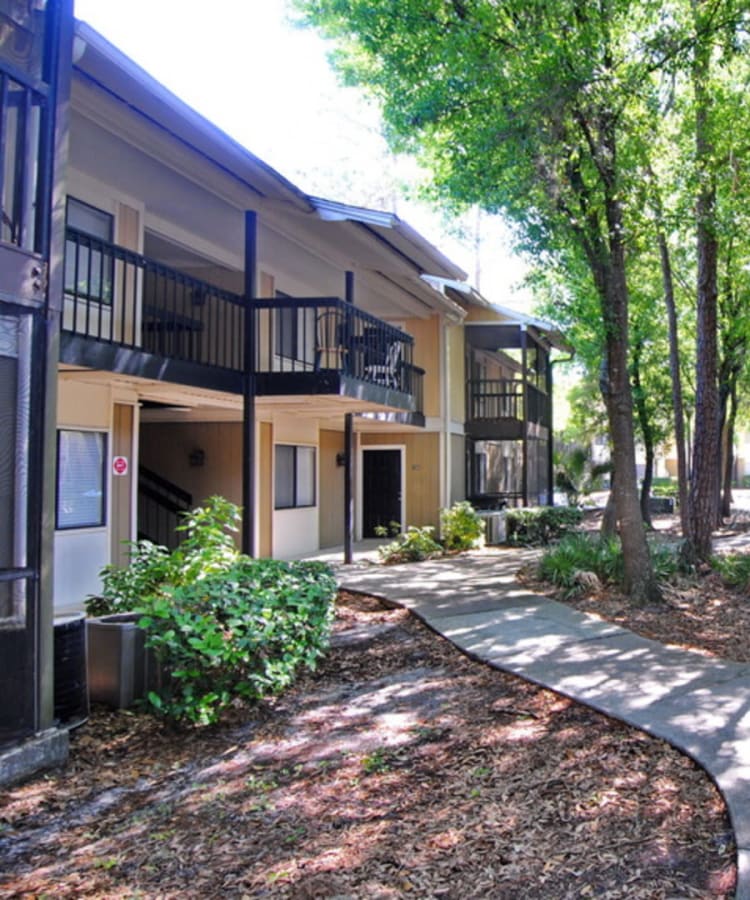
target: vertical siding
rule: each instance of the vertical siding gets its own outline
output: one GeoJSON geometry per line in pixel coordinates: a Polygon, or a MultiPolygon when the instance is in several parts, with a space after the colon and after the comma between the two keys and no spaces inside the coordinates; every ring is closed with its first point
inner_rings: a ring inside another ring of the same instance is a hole
{"type": "Polygon", "coordinates": [[[273,429],[272,423],[260,422],[260,429],[258,455],[259,469],[259,480],[257,501],[259,506],[259,533],[258,552],[260,557],[271,557],[273,552],[272,540],[273,528],[273,429]]]}
{"type": "Polygon", "coordinates": [[[361,446],[394,445],[405,445],[406,519],[406,525],[422,526],[427,525],[439,526],[440,491],[440,454],[439,449],[440,435],[436,433],[390,433],[374,434],[361,434],[361,446]]]}
{"type": "Polygon", "coordinates": [[[344,468],[336,465],[336,454],[344,451],[344,434],[339,432],[321,430],[319,436],[319,492],[320,544],[321,548],[339,546],[344,543],[344,468]]]}
{"type": "Polygon", "coordinates": [[[426,319],[408,319],[403,322],[406,331],[414,338],[414,363],[425,370],[424,385],[424,414],[429,417],[436,417],[440,415],[441,406],[440,395],[440,318],[436,315],[426,319]]]}
{"type": "Polygon", "coordinates": [[[141,425],[140,458],[144,465],[170,480],[193,495],[194,504],[199,504],[209,496],[218,494],[237,504],[242,503],[242,454],[241,425],[237,423],[149,423],[141,425]],[[205,461],[203,466],[189,466],[189,454],[196,449],[204,450],[205,461]]]}
{"type": "Polygon", "coordinates": [[[466,416],[465,406],[466,390],[465,351],[465,334],[463,326],[450,326],[447,330],[447,338],[449,345],[449,370],[447,374],[449,385],[450,419],[455,422],[464,423],[466,416]]]}
{"type": "Polygon", "coordinates": [[[452,505],[456,502],[466,498],[466,474],[465,439],[463,435],[451,434],[449,438],[451,442],[451,478],[449,503],[452,505]]]}
{"type": "Polygon", "coordinates": [[[126,542],[132,539],[132,488],[135,475],[133,467],[134,461],[133,447],[134,425],[134,407],[124,404],[114,404],[113,411],[112,442],[110,457],[119,456],[126,457],[129,462],[128,475],[120,476],[112,474],[110,478],[111,490],[111,561],[117,565],[125,565],[128,561],[129,551],[126,542]]]}

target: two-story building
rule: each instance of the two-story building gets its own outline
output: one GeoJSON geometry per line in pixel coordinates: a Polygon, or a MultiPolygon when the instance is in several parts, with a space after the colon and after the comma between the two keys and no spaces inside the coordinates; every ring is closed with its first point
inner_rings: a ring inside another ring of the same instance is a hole
{"type": "MultiPolygon", "coordinates": [[[[18,409],[10,443],[32,438],[39,482],[26,511],[3,521],[8,537],[7,581],[40,585],[29,606],[25,664],[40,673],[33,691],[41,704],[20,723],[11,710],[0,723],[0,747],[55,723],[49,700],[52,615],[80,609],[87,594],[98,592],[101,567],[127,559],[127,542],[141,535],[170,544],[180,512],[217,493],[243,506],[242,547],[251,554],[293,558],[372,535],[378,525],[437,525],[440,508],[469,495],[481,503],[547,501],[550,484],[550,332],[543,323],[493,307],[467,285],[463,271],[397,216],[309,196],[197,114],[84,23],[72,23],[67,0],[47,4],[49,48],[59,47],[59,117],[48,128],[44,177],[28,175],[15,192],[38,190],[37,217],[51,223],[29,244],[29,218],[4,203],[0,251],[23,257],[39,323],[45,316],[49,335],[31,354],[18,327],[5,358],[17,374],[18,409]],[[34,395],[27,382],[46,373],[45,431],[32,428],[34,395]],[[36,535],[34,566],[24,566],[18,543],[19,525],[36,535]]],[[[16,141],[18,159],[33,158],[35,90],[54,94],[41,78],[2,94],[4,131],[24,113],[25,131],[16,141]]],[[[16,69],[0,43],[4,84],[15,87],[16,69]]],[[[4,686],[19,679],[23,666],[5,662],[0,673],[4,686]]],[[[19,497],[29,476],[18,473],[12,490],[19,497]]]]}

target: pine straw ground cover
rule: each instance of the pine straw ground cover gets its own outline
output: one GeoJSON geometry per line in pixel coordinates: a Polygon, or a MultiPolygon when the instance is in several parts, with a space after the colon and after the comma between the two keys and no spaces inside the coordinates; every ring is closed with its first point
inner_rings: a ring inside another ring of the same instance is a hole
{"type": "Polygon", "coordinates": [[[467,659],[403,610],[389,610],[370,598],[341,596],[334,646],[320,670],[279,699],[251,710],[238,710],[212,731],[170,734],[148,717],[98,712],[74,736],[70,761],[64,769],[0,794],[0,897],[208,898],[218,897],[343,898],[445,897],[454,898],[670,898],[731,896],[735,880],[734,848],[726,811],[717,790],[701,770],[667,745],[558,696],[467,659]]]}
{"type": "MultiPolygon", "coordinates": [[[[682,579],[679,585],[664,587],[663,601],[641,607],[634,606],[628,597],[611,588],[604,588],[568,598],[536,578],[535,567],[532,563],[520,570],[518,576],[520,581],[534,590],[545,593],[579,610],[597,615],[648,638],[737,662],[750,662],[750,596],[747,591],[726,587],[718,574],[705,567],[699,575],[682,579]]],[[[714,543],[716,553],[750,553],[750,516],[746,513],[738,513],[730,524],[716,533],[714,543]]],[[[666,539],[679,539],[679,528],[675,517],[661,516],[654,518],[657,533],[666,539]]],[[[585,524],[591,532],[599,529],[600,514],[589,516],[585,524]]]]}

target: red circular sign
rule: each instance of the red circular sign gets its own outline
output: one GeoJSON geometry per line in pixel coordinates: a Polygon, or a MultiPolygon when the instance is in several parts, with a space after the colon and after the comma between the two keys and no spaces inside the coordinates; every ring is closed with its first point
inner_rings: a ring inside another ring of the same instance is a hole
{"type": "Polygon", "coordinates": [[[112,468],[115,475],[126,475],[128,471],[128,460],[126,457],[118,456],[113,458],[112,468]]]}

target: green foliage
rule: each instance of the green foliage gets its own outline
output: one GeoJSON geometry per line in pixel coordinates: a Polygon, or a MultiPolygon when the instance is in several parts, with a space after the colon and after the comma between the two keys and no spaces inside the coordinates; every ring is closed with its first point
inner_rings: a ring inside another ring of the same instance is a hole
{"type": "Polygon", "coordinates": [[[383,564],[392,564],[406,562],[420,561],[442,555],[443,547],[433,538],[434,527],[430,526],[416,527],[411,525],[404,534],[399,535],[395,541],[377,548],[383,564]]]}
{"type": "Polygon", "coordinates": [[[396,521],[391,521],[387,526],[381,524],[374,527],[374,532],[377,537],[385,537],[392,536],[394,537],[401,533],[401,524],[396,521]]]}
{"type": "Polygon", "coordinates": [[[525,508],[509,509],[506,514],[507,537],[508,543],[528,545],[533,544],[546,544],[557,539],[580,524],[584,513],[576,507],[531,507],[525,508]]]}
{"type": "Polygon", "coordinates": [[[679,498],[679,486],[676,480],[669,478],[654,478],[652,482],[651,493],[653,497],[664,497],[674,499],[676,502],[679,498]]]}
{"type": "Polygon", "coordinates": [[[750,592],[750,554],[739,553],[718,556],[714,556],[711,561],[711,565],[720,575],[726,584],[740,589],[745,592],[750,592]]]}
{"type": "Polygon", "coordinates": [[[105,566],[100,573],[102,580],[102,590],[100,595],[87,597],[85,604],[86,613],[90,616],[101,616],[128,612],[132,611],[141,599],[158,590],[161,585],[172,580],[174,576],[174,565],[172,557],[167,548],[145,540],[130,543],[129,565],[122,567],[110,565],[105,566]]]}
{"type": "MultiPolygon", "coordinates": [[[[569,597],[583,591],[587,588],[586,580],[581,578],[581,573],[594,573],[603,585],[621,586],[624,574],[622,548],[619,539],[590,534],[577,533],[567,535],[555,546],[546,551],[539,563],[538,570],[540,577],[562,589],[563,593],[569,597]]],[[[671,582],[684,570],[679,546],[651,541],[650,552],[656,578],[660,582],[671,582]]]]}
{"type": "Polygon", "coordinates": [[[468,501],[458,501],[449,509],[442,509],[440,513],[441,533],[441,541],[446,550],[468,550],[481,544],[484,533],[484,522],[468,501]]]}
{"type": "Polygon", "coordinates": [[[592,461],[590,448],[579,445],[576,445],[559,450],[555,455],[555,485],[557,489],[563,491],[566,495],[569,506],[576,506],[582,498],[601,487],[603,476],[611,472],[611,466],[609,462],[597,464],[592,461]]]}
{"type": "Polygon", "coordinates": [[[166,675],[159,692],[148,697],[155,711],[171,720],[203,724],[214,722],[222,710],[238,698],[253,700],[286,689],[301,666],[312,669],[327,646],[337,585],[331,570],[322,563],[308,562],[287,563],[271,560],[253,560],[240,555],[230,568],[149,596],[139,606],[139,625],[146,630],[148,647],[153,648],[166,675]]]}
{"type": "Polygon", "coordinates": [[[254,699],[288,687],[300,666],[313,667],[326,646],[333,612],[332,603],[337,587],[332,571],[322,563],[253,560],[237,551],[232,536],[240,519],[238,507],[219,497],[211,497],[204,506],[187,513],[181,528],[187,536],[174,552],[142,540],[132,545],[130,565],[122,569],[109,565],[102,571],[103,585],[102,598],[91,598],[86,610],[95,615],[127,611],[139,614],[139,625],[145,629],[147,646],[154,650],[163,676],[159,689],[150,693],[147,700],[154,711],[172,721],[205,724],[215,721],[222,710],[237,698],[254,699]]]}

